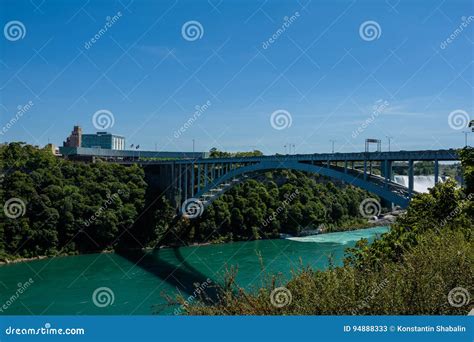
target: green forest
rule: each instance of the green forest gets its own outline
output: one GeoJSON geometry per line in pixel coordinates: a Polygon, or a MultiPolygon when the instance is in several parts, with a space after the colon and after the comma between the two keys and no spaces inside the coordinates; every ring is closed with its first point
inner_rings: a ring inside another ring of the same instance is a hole
{"type": "Polygon", "coordinates": [[[467,315],[472,303],[462,290],[471,294],[474,290],[474,149],[466,148],[460,152],[463,166],[465,187],[461,189],[452,181],[440,183],[428,193],[416,195],[411,202],[405,215],[400,217],[390,231],[370,245],[363,239],[353,248],[347,249],[343,267],[331,267],[323,271],[316,271],[304,265],[293,273],[292,279],[288,282],[275,275],[264,275],[263,286],[249,291],[239,287],[235,280],[236,270],[230,269],[225,277],[224,286],[218,286],[218,300],[211,303],[205,294],[191,305],[185,305],[185,298],[178,298],[188,314],[195,315],[407,315],[411,314],[434,315],[447,314],[467,315]],[[274,306],[271,299],[275,292],[280,290],[282,285],[286,291],[279,294],[286,305],[274,306]]]}
{"type": "Polygon", "coordinates": [[[49,151],[18,143],[12,143],[0,148],[0,169],[2,173],[0,192],[0,202],[5,205],[0,212],[0,259],[23,258],[81,253],[110,249],[134,222],[144,206],[146,184],[143,170],[137,166],[125,167],[109,164],[93,164],[75,163],[54,157],[49,151]],[[7,200],[16,199],[18,213],[13,205],[7,206],[7,200]]]}
{"type": "MultiPolygon", "coordinates": [[[[218,242],[279,237],[279,233],[298,234],[304,230],[311,230],[322,226],[326,231],[367,226],[366,219],[361,217],[358,208],[363,198],[374,197],[355,187],[334,183],[323,177],[287,171],[280,171],[261,175],[237,186],[207,208],[199,219],[191,220],[176,217],[176,211],[166,199],[160,195],[160,190],[148,188],[144,169],[136,165],[126,166],[102,162],[91,163],[73,162],[53,156],[48,149],[41,149],[21,143],[13,143],[0,147],[0,169],[1,173],[0,202],[6,204],[0,212],[0,261],[22,258],[87,253],[136,248],[153,247],[160,245],[180,245],[201,242],[218,242]]],[[[223,156],[228,154],[212,149],[211,156],[223,156]]],[[[254,151],[244,155],[258,155],[262,152],[254,151]]]]}

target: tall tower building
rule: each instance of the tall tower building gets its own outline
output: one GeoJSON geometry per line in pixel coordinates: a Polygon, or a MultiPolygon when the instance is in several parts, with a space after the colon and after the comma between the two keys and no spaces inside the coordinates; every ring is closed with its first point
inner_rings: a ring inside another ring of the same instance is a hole
{"type": "Polygon", "coordinates": [[[79,126],[74,126],[73,130],[70,135],[63,144],[64,147],[81,147],[82,143],[82,128],[79,126]]]}

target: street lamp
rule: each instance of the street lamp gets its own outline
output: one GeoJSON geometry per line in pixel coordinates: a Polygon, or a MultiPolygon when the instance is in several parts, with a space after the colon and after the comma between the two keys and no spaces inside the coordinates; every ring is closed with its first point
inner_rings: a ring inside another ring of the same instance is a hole
{"type": "Polygon", "coordinates": [[[386,136],[386,137],[388,140],[388,150],[390,153],[391,149],[391,139],[393,139],[393,137],[391,136],[386,136]]]}
{"type": "MultiPolygon", "coordinates": [[[[468,134],[473,132],[469,131],[464,131],[461,133],[464,133],[465,137],[465,147],[469,146],[468,145],[468,134]]],[[[473,127],[473,131],[474,133],[474,129],[473,127]]]]}
{"type": "Polygon", "coordinates": [[[337,140],[330,139],[332,140],[328,140],[332,143],[332,152],[333,154],[335,150],[334,145],[336,141],[337,140]]]}

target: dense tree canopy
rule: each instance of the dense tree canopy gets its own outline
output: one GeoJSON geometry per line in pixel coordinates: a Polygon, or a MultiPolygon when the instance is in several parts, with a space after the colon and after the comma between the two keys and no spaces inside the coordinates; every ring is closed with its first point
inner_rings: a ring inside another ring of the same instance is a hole
{"type": "Polygon", "coordinates": [[[17,256],[23,257],[97,251],[112,247],[123,232],[131,227],[144,204],[145,184],[143,170],[137,166],[125,167],[118,165],[99,163],[90,164],[75,163],[57,158],[47,151],[19,143],[12,143],[0,148],[0,169],[3,175],[0,190],[0,203],[5,204],[5,209],[0,211],[0,257],[17,256]],[[8,200],[21,206],[21,216],[14,218],[10,217],[14,210],[13,204],[7,205],[8,200]]]}
{"type": "Polygon", "coordinates": [[[229,240],[254,239],[269,237],[278,237],[280,233],[297,235],[304,230],[313,230],[322,227],[326,230],[348,226],[354,227],[360,224],[366,224],[367,219],[362,219],[359,212],[359,205],[361,201],[370,196],[367,192],[352,186],[340,184],[336,185],[324,177],[316,175],[306,175],[300,172],[292,171],[274,171],[247,181],[228,192],[206,209],[200,219],[192,223],[195,231],[195,240],[204,241],[217,236],[224,237],[229,240]]]}

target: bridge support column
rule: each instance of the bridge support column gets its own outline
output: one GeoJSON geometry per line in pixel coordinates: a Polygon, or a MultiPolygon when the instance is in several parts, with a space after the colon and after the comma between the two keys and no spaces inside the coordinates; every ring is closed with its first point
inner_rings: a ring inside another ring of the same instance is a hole
{"type": "Polygon", "coordinates": [[[178,191],[178,207],[181,205],[182,201],[182,194],[183,196],[182,187],[182,176],[183,178],[182,171],[182,166],[181,164],[177,164],[177,168],[178,186],[177,193],[178,191]]]}
{"type": "Polygon", "coordinates": [[[367,161],[368,160],[364,159],[364,168],[363,175],[365,181],[367,178],[367,161]]]}
{"type": "Polygon", "coordinates": [[[381,171],[381,173],[384,178],[385,184],[385,188],[388,188],[388,184],[391,180],[392,166],[392,161],[386,160],[384,160],[383,163],[383,168],[381,171]]]}
{"type": "Polygon", "coordinates": [[[344,162],[344,173],[347,173],[348,171],[348,162],[346,159],[344,162]]]}
{"type": "MultiPolygon", "coordinates": [[[[391,181],[391,176],[392,162],[386,159],[380,162],[380,171],[383,178],[384,176],[384,188],[388,190],[389,186],[389,182],[391,181]]],[[[393,210],[395,204],[388,200],[386,200],[382,198],[382,199],[381,203],[383,207],[390,208],[388,209],[393,210]]]]}
{"type": "Polygon", "coordinates": [[[201,189],[201,165],[199,164],[197,164],[198,179],[197,188],[198,193],[201,189]]]}
{"type": "Polygon", "coordinates": [[[409,187],[409,194],[411,198],[413,192],[414,186],[414,162],[413,160],[409,160],[408,175],[409,180],[409,184],[408,189],[409,187]]]}
{"type": "Polygon", "coordinates": [[[191,187],[191,197],[194,197],[195,189],[195,166],[193,162],[191,165],[191,179],[190,183],[191,187]]]}
{"type": "Polygon", "coordinates": [[[184,200],[185,202],[188,198],[188,185],[189,187],[188,180],[188,168],[186,164],[184,166],[184,200]]]}
{"type": "Polygon", "coordinates": [[[171,187],[171,193],[172,205],[176,207],[176,189],[177,187],[175,173],[175,166],[174,161],[170,166],[170,177],[171,177],[170,181],[171,187]]]}
{"type": "Polygon", "coordinates": [[[435,183],[436,185],[439,181],[439,161],[437,160],[435,160],[434,165],[434,177],[435,183]]]}
{"type": "Polygon", "coordinates": [[[208,166],[207,162],[204,166],[204,187],[207,187],[208,181],[208,166]]]}

